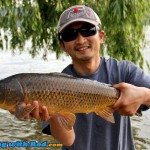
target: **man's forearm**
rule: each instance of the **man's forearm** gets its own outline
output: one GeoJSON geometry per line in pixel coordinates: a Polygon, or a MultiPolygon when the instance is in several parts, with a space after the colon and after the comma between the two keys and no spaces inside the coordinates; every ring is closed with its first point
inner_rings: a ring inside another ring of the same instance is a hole
{"type": "Polygon", "coordinates": [[[61,126],[58,121],[56,117],[51,117],[50,122],[50,129],[53,136],[53,137],[64,145],[67,146],[71,146],[73,144],[75,137],[74,129],[72,127],[72,130],[69,130],[69,131],[62,127],[61,126]]]}

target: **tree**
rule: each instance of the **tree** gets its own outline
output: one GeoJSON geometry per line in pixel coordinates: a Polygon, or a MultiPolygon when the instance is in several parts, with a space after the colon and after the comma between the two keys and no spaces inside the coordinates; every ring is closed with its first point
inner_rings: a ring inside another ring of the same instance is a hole
{"type": "Polygon", "coordinates": [[[92,7],[97,13],[100,17],[102,22],[102,27],[105,32],[105,42],[102,47],[101,52],[104,56],[107,52],[107,54],[120,60],[125,59],[129,60],[143,67],[143,58],[141,50],[145,43],[145,35],[144,26],[149,22],[148,13],[150,5],[149,0],[92,0],[74,0],[76,1],[68,0],[10,0],[0,0],[0,28],[4,30],[5,34],[3,35],[1,30],[0,43],[0,48],[4,49],[5,46],[8,50],[10,44],[10,49],[15,52],[17,48],[21,51],[20,52],[25,50],[25,44],[27,40],[31,40],[32,46],[29,50],[29,52],[33,57],[42,52],[43,54],[43,58],[46,59],[47,53],[50,50],[56,52],[57,58],[63,52],[59,46],[59,42],[57,36],[57,25],[59,17],[63,10],[67,8],[72,5],[79,4],[83,4],[92,7]],[[6,46],[4,45],[3,38],[7,42],[6,46]]]}

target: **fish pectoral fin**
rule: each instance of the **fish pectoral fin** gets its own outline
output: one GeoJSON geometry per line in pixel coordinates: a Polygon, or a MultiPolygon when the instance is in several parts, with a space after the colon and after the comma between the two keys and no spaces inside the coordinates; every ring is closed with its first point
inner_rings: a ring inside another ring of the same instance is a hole
{"type": "Polygon", "coordinates": [[[71,130],[75,122],[76,117],[75,116],[74,114],[66,112],[59,112],[55,115],[57,115],[57,118],[60,125],[67,130],[71,130]]]}
{"type": "Polygon", "coordinates": [[[114,110],[112,108],[108,107],[107,107],[102,110],[94,112],[99,116],[108,121],[112,123],[116,123],[115,122],[113,114],[114,110]]]}
{"type": "Polygon", "coordinates": [[[23,103],[20,103],[16,105],[16,110],[15,115],[16,117],[21,119],[22,118],[23,118],[28,114],[31,112],[32,112],[32,110],[37,106],[27,106],[23,103]]]}

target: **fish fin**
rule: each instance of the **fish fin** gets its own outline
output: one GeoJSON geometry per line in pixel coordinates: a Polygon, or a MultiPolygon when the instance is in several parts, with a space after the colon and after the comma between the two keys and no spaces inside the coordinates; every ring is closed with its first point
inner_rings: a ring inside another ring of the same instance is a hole
{"type": "Polygon", "coordinates": [[[112,108],[108,107],[105,108],[105,109],[98,111],[95,112],[97,115],[108,121],[112,123],[116,123],[115,122],[113,114],[114,110],[112,108]]]}
{"type": "Polygon", "coordinates": [[[59,112],[55,115],[57,115],[57,118],[60,125],[67,130],[71,130],[75,122],[75,121],[76,118],[74,114],[67,112],[59,112]]]}
{"type": "Polygon", "coordinates": [[[69,75],[65,73],[51,72],[53,73],[49,73],[49,75],[54,76],[61,77],[65,77],[75,79],[76,77],[69,75]]]}
{"type": "Polygon", "coordinates": [[[23,103],[20,103],[16,105],[16,109],[15,116],[18,118],[23,118],[33,110],[36,106],[25,106],[21,104],[23,103]]]}

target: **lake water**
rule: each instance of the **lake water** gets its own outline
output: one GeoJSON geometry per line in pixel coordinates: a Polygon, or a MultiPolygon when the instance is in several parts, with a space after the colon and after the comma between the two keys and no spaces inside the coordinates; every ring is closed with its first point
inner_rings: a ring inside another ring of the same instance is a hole
{"type": "MultiPolygon", "coordinates": [[[[50,148],[43,148],[44,149],[57,150],[61,150],[61,146],[53,143],[58,143],[51,136],[45,135],[41,133],[41,123],[36,121],[37,120],[19,120],[13,116],[7,111],[1,109],[0,112],[0,148],[10,149],[25,149],[30,150],[32,146],[32,150],[37,149],[42,149],[42,146],[44,147],[45,144],[49,143],[50,148]],[[18,145],[18,148],[14,147],[18,145]],[[9,144],[9,148],[8,147],[9,144]]],[[[9,52],[0,51],[0,79],[2,79],[9,76],[17,73],[21,73],[25,72],[30,73],[37,72],[42,73],[57,72],[61,72],[61,70],[71,62],[71,58],[64,56],[62,56],[60,60],[56,60],[55,54],[54,53],[50,53],[48,57],[48,61],[45,61],[41,59],[41,55],[33,59],[31,57],[28,53],[24,53],[20,55],[19,54],[13,55],[9,52]]],[[[147,111],[143,113],[143,117],[132,117],[132,125],[134,133],[134,136],[137,150],[146,150],[150,149],[150,111],[147,111]]],[[[146,36],[149,43],[145,49],[144,47],[144,52],[143,52],[146,57],[147,61],[150,57],[150,28],[148,28],[146,32],[146,36]]],[[[148,72],[145,66],[145,70],[148,74],[148,72]]]]}

